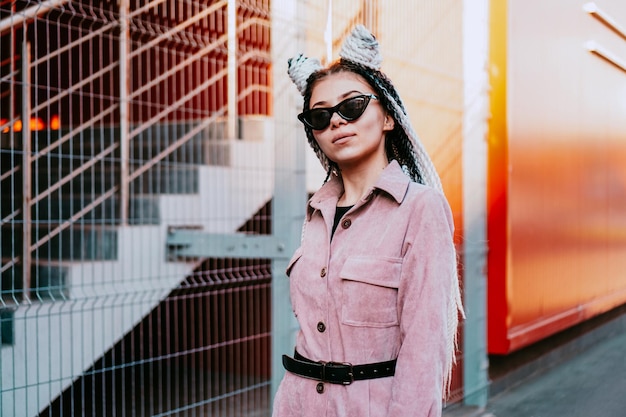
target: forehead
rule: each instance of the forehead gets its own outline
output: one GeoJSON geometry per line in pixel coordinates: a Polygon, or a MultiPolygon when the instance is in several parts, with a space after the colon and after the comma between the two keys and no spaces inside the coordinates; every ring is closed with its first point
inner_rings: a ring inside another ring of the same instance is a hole
{"type": "Polygon", "coordinates": [[[350,72],[340,72],[327,75],[315,84],[311,92],[311,103],[315,103],[320,101],[329,102],[334,102],[338,101],[347,93],[354,91],[365,93],[374,93],[374,91],[364,78],[358,74],[350,72]]]}

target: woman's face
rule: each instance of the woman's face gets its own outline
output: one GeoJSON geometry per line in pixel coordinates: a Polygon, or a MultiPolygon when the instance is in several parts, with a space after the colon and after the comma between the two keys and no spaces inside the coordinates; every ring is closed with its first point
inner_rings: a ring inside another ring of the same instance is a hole
{"type": "MultiPolygon", "coordinates": [[[[313,134],[318,144],[326,156],[337,164],[341,170],[386,166],[388,162],[385,152],[385,134],[394,128],[394,120],[384,110],[379,100],[371,99],[364,112],[357,120],[347,121],[336,112],[332,115],[329,126],[321,130],[313,130],[313,134]]],[[[365,94],[376,94],[370,86],[360,75],[349,72],[339,72],[327,76],[318,82],[313,88],[310,101],[310,109],[332,107],[349,98],[365,94]]]]}

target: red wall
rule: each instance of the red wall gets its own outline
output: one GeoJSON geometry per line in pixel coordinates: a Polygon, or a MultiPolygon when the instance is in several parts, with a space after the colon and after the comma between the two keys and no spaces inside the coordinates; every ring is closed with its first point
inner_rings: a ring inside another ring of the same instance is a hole
{"type": "MultiPolygon", "coordinates": [[[[626,58],[626,42],[577,4],[566,0],[543,1],[508,1],[508,10],[500,10],[497,18],[506,23],[491,33],[501,41],[492,40],[492,120],[489,145],[488,208],[489,212],[488,301],[488,347],[491,354],[505,354],[523,347],[626,302],[626,162],[626,100],[626,73],[585,49],[586,42],[593,41],[626,58]]],[[[626,24],[626,3],[614,0],[602,3],[604,10],[618,21],[626,24]]]]}

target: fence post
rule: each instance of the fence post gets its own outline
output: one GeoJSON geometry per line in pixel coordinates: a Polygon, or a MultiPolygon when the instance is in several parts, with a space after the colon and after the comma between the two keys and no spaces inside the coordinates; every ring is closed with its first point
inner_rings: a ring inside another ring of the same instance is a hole
{"type": "Polygon", "coordinates": [[[464,324],[464,370],[464,404],[484,407],[488,402],[488,369],[486,328],[487,324],[486,299],[487,282],[485,273],[487,250],[486,239],[487,215],[486,206],[487,144],[489,98],[487,65],[489,28],[488,21],[489,0],[475,1],[465,1],[463,19],[463,61],[464,65],[463,82],[464,111],[463,118],[463,179],[464,269],[464,299],[467,318],[464,324]]]}
{"type": "Polygon", "coordinates": [[[119,77],[120,99],[120,196],[120,221],[121,225],[126,225],[128,221],[129,211],[129,149],[129,134],[130,130],[128,93],[129,89],[128,40],[128,26],[129,0],[120,0],[119,6],[120,22],[119,53],[119,77]]]}
{"type": "Polygon", "coordinates": [[[304,52],[304,38],[302,25],[297,24],[302,21],[298,9],[301,2],[286,2],[279,7],[272,7],[271,28],[273,96],[275,130],[275,185],[272,206],[272,232],[280,241],[285,242],[285,257],[272,260],[272,359],[271,401],[285,372],[282,366],[282,354],[290,353],[294,346],[297,323],[293,315],[289,295],[289,282],[285,272],[290,256],[299,245],[306,201],[305,156],[306,137],[296,118],[297,110],[302,104],[302,98],[287,76],[287,60],[298,52],[304,52]]]}
{"type": "Polygon", "coordinates": [[[21,111],[22,129],[22,145],[23,149],[22,168],[22,182],[23,190],[22,213],[23,224],[22,263],[23,268],[22,273],[23,297],[23,301],[27,303],[30,299],[31,279],[31,240],[32,236],[31,213],[32,187],[31,155],[32,151],[32,143],[30,123],[31,101],[30,90],[31,86],[30,69],[30,44],[28,41],[28,24],[23,24],[23,33],[21,69],[22,75],[22,107],[21,111]]]}
{"type": "Polygon", "coordinates": [[[228,53],[227,64],[228,69],[227,102],[227,139],[230,140],[236,139],[238,134],[237,129],[238,92],[237,67],[237,7],[236,0],[228,0],[227,7],[227,49],[228,53]]]}

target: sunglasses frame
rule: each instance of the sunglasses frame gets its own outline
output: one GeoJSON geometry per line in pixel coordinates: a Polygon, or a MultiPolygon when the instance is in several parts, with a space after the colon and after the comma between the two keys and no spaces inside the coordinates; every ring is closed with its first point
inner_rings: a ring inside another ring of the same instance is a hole
{"type": "Polygon", "coordinates": [[[355,96],[349,97],[343,100],[336,105],[332,107],[316,108],[305,111],[301,113],[297,116],[300,121],[308,127],[314,130],[323,130],[327,128],[330,124],[333,114],[336,113],[345,120],[349,122],[356,120],[361,117],[367,108],[371,99],[380,100],[375,94],[369,93],[367,94],[360,94],[355,96]],[[357,116],[353,118],[347,117],[339,111],[339,108],[347,102],[357,98],[366,98],[367,100],[364,107],[362,112],[357,116]],[[306,117],[309,114],[314,111],[322,111],[320,110],[329,112],[328,123],[323,127],[317,128],[310,124],[306,117]]]}

